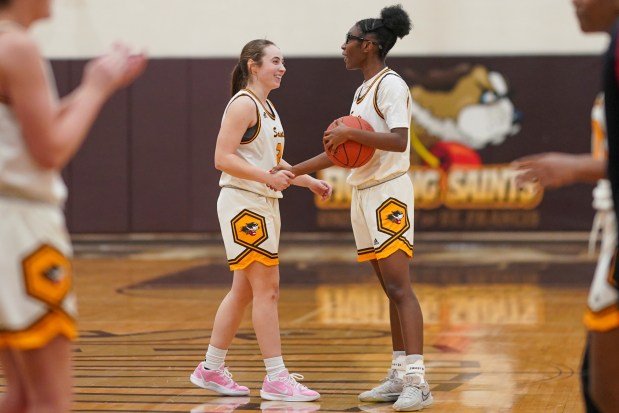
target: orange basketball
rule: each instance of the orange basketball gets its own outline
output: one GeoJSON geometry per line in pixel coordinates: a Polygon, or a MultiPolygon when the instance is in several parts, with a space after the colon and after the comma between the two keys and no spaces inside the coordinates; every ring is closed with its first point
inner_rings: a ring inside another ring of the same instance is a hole
{"type": "MultiPolygon", "coordinates": [[[[371,159],[375,152],[375,148],[363,145],[357,142],[349,140],[338,146],[334,154],[331,154],[325,147],[325,152],[330,160],[336,165],[346,168],[356,168],[366,164],[371,159]]],[[[366,121],[359,117],[349,115],[341,117],[330,124],[327,130],[333,129],[337,120],[341,120],[346,126],[373,132],[372,126],[366,121]]]]}

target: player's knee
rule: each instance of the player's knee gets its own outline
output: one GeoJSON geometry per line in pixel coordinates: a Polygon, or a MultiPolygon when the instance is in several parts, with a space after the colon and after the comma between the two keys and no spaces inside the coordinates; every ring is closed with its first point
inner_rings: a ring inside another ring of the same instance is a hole
{"type": "Polygon", "coordinates": [[[385,282],[385,291],[391,302],[395,303],[396,305],[410,299],[411,295],[410,288],[405,288],[398,283],[392,282],[385,282]]]}

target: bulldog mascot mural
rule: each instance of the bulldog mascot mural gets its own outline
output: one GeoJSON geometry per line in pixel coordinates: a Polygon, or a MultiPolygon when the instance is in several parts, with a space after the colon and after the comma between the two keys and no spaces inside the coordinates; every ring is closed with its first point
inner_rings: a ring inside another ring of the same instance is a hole
{"type": "Polygon", "coordinates": [[[522,115],[515,108],[509,97],[509,86],[502,74],[489,70],[484,66],[465,63],[446,70],[432,70],[425,74],[420,74],[408,69],[404,74],[411,85],[411,93],[413,100],[413,115],[411,131],[411,161],[413,165],[425,165],[447,171],[452,165],[481,165],[481,160],[477,151],[489,145],[499,145],[508,137],[519,132],[522,115]]]}

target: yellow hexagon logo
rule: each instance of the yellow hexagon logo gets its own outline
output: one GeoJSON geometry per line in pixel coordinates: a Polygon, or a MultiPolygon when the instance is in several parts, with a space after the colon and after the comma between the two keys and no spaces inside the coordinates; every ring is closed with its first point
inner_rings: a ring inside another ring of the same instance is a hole
{"type": "Polygon", "coordinates": [[[23,260],[22,265],[27,293],[31,296],[53,306],[59,306],[72,287],[72,268],[69,260],[59,251],[55,248],[49,245],[43,245],[23,260]]]}
{"type": "Polygon", "coordinates": [[[408,219],[407,209],[407,205],[393,198],[388,198],[377,210],[377,217],[378,229],[382,232],[392,235],[401,234],[410,228],[410,223],[408,219]]]}
{"type": "Polygon", "coordinates": [[[247,210],[244,210],[231,221],[233,235],[235,242],[246,247],[254,247],[258,245],[268,238],[268,234],[266,226],[266,221],[264,217],[247,210]]]}

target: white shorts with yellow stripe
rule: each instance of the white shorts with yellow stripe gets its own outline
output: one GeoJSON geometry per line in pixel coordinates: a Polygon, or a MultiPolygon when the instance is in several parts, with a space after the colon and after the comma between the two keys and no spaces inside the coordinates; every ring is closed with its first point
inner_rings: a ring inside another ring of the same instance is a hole
{"type": "Polygon", "coordinates": [[[600,253],[593,280],[590,288],[588,302],[588,308],[584,317],[584,322],[588,330],[592,331],[603,332],[619,328],[619,308],[618,279],[619,275],[617,272],[617,248],[615,244],[615,248],[603,248],[600,253]]]}
{"type": "Polygon", "coordinates": [[[351,210],[351,222],[357,249],[358,261],[366,261],[374,259],[384,259],[399,250],[403,251],[411,258],[413,254],[414,192],[412,183],[407,173],[382,183],[363,189],[353,187],[351,210]]]}
{"type": "Polygon", "coordinates": [[[223,187],[220,193],[217,204],[218,216],[230,271],[243,269],[255,261],[268,266],[279,265],[278,252],[281,225],[278,199],[266,197],[249,191],[233,188],[223,187]]]}
{"type": "Polygon", "coordinates": [[[70,261],[72,250],[65,224],[63,212],[56,206],[0,196],[0,300],[0,348],[12,348],[22,350],[29,350],[43,347],[58,335],[63,335],[70,339],[75,339],[77,335],[75,319],[77,311],[75,295],[73,289],[73,277],[70,261]]]}

